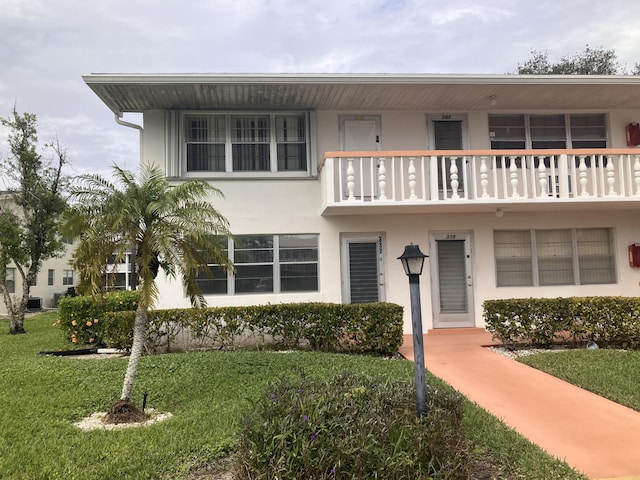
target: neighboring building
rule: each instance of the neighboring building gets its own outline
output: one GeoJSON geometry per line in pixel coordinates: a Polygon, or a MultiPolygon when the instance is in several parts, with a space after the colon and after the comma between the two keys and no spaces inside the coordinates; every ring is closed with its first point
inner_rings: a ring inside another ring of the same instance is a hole
{"type": "MultiPolygon", "coordinates": [[[[237,266],[236,275],[217,274],[214,279],[200,282],[210,305],[229,305],[311,301],[341,302],[388,301],[405,306],[405,331],[411,331],[408,281],[397,258],[411,241],[429,255],[421,281],[424,328],[483,327],[482,301],[495,298],[607,295],[638,296],[640,270],[629,265],[627,246],[640,241],[640,149],[627,146],[626,128],[632,144],[640,114],[640,77],[476,75],[227,75],[223,74],[179,75],[94,74],[83,79],[118,118],[124,112],[143,113],[141,162],[160,166],[173,183],[192,178],[206,179],[224,192],[225,199],[211,199],[230,223],[236,239],[228,241],[229,254],[237,266]]],[[[160,278],[160,308],[189,306],[181,284],[160,278]]]]}
{"type": "MultiPolygon", "coordinates": [[[[41,308],[53,308],[57,306],[57,301],[67,290],[75,285],[73,268],[69,265],[74,249],[69,242],[63,241],[65,249],[61,256],[45,260],[36,279],[36,283],[31,286],[30,291],[31,301],[28,306],[34,309],[41,308]]],[[[10,293],[14,298],[20,298],[22,294],[22,279],[14,264],[9,264],[7,268],[7,276],[10,293]]],[[[13,199],[9,194],[0,192],[0,204],[4,209],[13,204],[13,199]]],[[[6,315],[7,309],[4,301],[0,299],[0,315],[6,315]]]]}

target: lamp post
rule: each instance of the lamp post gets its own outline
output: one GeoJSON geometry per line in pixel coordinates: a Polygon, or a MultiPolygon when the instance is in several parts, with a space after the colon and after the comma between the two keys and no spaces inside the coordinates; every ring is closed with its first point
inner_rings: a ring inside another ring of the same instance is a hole
{"type": "Polygon", "coordinates": [[[425,415],[427,410],[426,405],[426,386],[422,320],[420,295],[419,278],[422,273],[425,258],[428,258],[420,250],[418,245],[411,244],[406,246],[403,254],[397,259],[401,260],[404,270],[409,279],[412,320],[414,363],[416,381],[417,413],[418,417],[425,415]]]}

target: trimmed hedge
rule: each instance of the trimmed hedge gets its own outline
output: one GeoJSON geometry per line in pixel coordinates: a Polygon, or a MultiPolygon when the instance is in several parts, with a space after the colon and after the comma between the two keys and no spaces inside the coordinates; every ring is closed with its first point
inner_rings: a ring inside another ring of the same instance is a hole
{"type": "Polygon", "coordinates": [[[133,311],[137,308],[138,293],[131,291],[113,291],[100,296],[84,296],[64,297],[60,299],[58,307],[59,319],[54,325],[62,330],[64,335],[73,343],[100,346],[106,344],[105,335],[109,335],[107,331],[111,327],[105,323],[105,316],[106,312],[133,311]]]}
{"type": "MultiPolygon", "coordinates": [[[[151,351],[163,350],[170,351],[179,333],[186,331],[196,343],[220,349],[234,349],[246,343],[258,346],[272,345],[278,348],[292,348],[308,344],[312,349],[324,351],[389,355],[396,354],[403,338],[403,307],[389,303],[346,304],[318,303],[292,303],[237,307],[223,307],[158,310],[149,312],[148,324],[147,349],[151,351]]],[[[120,348],[130,348],[134,312],[113,312],[103,315],[101,337],[107,345],[120,348]]]]}
{"type": "Polygon", "coordinates": [[[497,300],[488,300],[483,303],[484,315],[487,330],[493,333],[494,337],[507,346],[525,345],[548,346],[554,343],[570,341],[580,343],[592,340],[602,347],[640,348],[640,298],[632,297],[572,297],[551,299],[540,298],[497,300]]]}

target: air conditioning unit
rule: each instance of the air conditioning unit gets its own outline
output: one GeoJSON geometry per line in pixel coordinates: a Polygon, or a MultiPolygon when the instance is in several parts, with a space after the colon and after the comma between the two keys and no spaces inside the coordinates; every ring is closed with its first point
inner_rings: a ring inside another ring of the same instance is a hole
{"type": "Polygon", "coordinates": [[[42,298],[38,297],[30,297],[27,301],[27,310],[42,310],[42,298]]]}

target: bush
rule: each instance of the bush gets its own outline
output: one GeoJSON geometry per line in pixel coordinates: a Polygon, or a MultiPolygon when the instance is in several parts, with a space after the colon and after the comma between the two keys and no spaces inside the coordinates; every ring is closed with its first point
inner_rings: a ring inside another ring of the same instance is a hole
{"type": "Polygon", "coordinates": [[[59,300],[59,320],[53,325],[60,328],[69,340],[74,343],[99,346],[104,345],[109,334],[108,330],[114,327],[106,318],[106,312],[131,311],[136,309],[138,296],[137,292],[125,291],[115,291],[99,296],[83,296],[65,297],[59,300]]]}
{"type": "Polygon", "coordinates": [[[640,299],[625,297],[572,297],[551,299],[538,298],[499,300],[490,300],[483,303],[485,321],[487,330],[493,333],[494,337],[507,346],[524,345],[549,346],[555,342],[571,340],[575,343],[581,343],[592,340],[604,347],[640,348],[640,299]]]}
{"type": "MultiPolygon", "coordinates": [[[[223,349],[236,349],[243,339],[252,345],[262,346],[269,344],[277,348],[295,348],[305,344],[316,350],[334,352],[359,353],[371,353],[381,355],[394,355],[403,341],[403,310],[401,306],[388,303],[348,304],[312,303],[292,303],[237,307],[223,307],[159,310],[149,312],[148,321],[147,350],[154,351],[162,349],[169,351],[179,331],[188,331],[196,343],[223,349]]],[[[124,347],[130,346],[133,332],[124,330],[123,326],[133,324],[133,312],[109,313],[103,337],[108,344],[124,347]]]]}
{"type": "Polygon", "coordinates": [[[325,380],[311,379],[302,375],[294,380],[284,378],[278,383],[270,384],[266,391],[242,418],[239,434],[236,469],[237,479],[373,479],[468,479],[468,457],[466,443],[461,427],[463,399],[458,393],[428,388],[428,414],[421,419],[416,416],[415,388],[412,382],[397,380],[381,380],[344,372],[325,380]]]}

